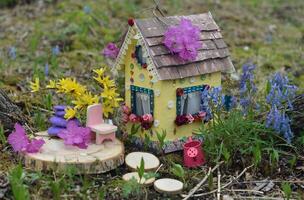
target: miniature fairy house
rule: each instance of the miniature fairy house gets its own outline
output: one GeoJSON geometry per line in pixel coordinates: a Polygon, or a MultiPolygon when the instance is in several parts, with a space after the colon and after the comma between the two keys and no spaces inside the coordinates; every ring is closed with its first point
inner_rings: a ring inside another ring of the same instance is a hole
{"type": "Polygon", "coordinates": [[[165,152],[170,152],[181,148],[185,139],[201,126],[205,116],[201,109],[201,91],[207,86],[221,86],[221,72],[234,72],[234,67],[229,56],[229,52],[219,29],[210,12],[202,14],[186,16],[179,16],[129,20],[129,27],[114,66],[115,69],[124,69],[125,73],[125,104],[130,108],[129,117],[127,124],[127,131],[131,131],[132,124],[137,123],[141,123],[142,127],[138,129],[138,138],[144,138],[144,135],[149,135],[152,141],[157,141],[156,132],[160,133],[166,129],[166,144],[164,148],[165,152]],[[201,46],[194,61],[185,61],[180,59],[169,51],[163,43],[165,31],[171,25],[175,25],[179,23],[181,19],[188,19],[199,28],[201,46]],[[182,116],[186,116],[188,113],[194,119],[184,120],[182,116]]]}

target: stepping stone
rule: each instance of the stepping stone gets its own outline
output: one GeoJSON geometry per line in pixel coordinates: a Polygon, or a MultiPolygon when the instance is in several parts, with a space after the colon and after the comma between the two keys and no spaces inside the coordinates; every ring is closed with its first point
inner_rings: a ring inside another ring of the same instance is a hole
{"type": "Polygon", "coordinates": [[[64,118],[56,117],[58,116],[54,116],[49,119],[50,123],[54,126],[63,127],[65,128],[67,126],[67,122],[64,118]]]}
{"type": "Polygon", "coordinates": [[[164,179],[159,179],[154,182],[154,187],[157,192],[162,193],[172,194],[176,194],[180,193],[183,189],[183,184],[182,182],[175,179],[167,178],[162,178],[164,179]]]}
{"type": "Polygon", "coordinates": [[[122,176],[122,179],[126,181],[128,181],[132,179],[133,178],[135,178],[136,179],[138,183],[145,185],[149,185],[153,184],[154,180],[155,182],[155,177],[150,178],[146,180],[143,176],[141,180],[140,179],[137,172],[130,172],[132,173],[128,173],[122,176]]]}
{"type": "Polygon", "coordinates": [[[64,117],[64,116],[66,112],[64,111],[55,111],[55,116],[60,117],[64,117]]]}
{"type": "Polygon", "coordinates": [[[55,112],[58,111],[65,111],[66,107],[67,106],[61,105],[57,105],[53,107],[55,112]]]}
{"type": "Polygon", "coordinates": [[[158,158],[154,155],[150,153],[144,152],[132,152],[126,156],[125,161],[126,165],[134,171],[136,171],[137,167],[138,167],[140,166],[141,158],[145,159],[144,160],[144,167],[145,171],[151,171],[157,169],[160,164],[160,162],[158,158]]]}
{"type": "Polygon", "coordinates": [[[63,130],[67,130],[64,128],[57,127],[51,126],[53,127],[50,127],[47,131],[48,134],[52,136],[57,136],[58,133],[63,130]]]}

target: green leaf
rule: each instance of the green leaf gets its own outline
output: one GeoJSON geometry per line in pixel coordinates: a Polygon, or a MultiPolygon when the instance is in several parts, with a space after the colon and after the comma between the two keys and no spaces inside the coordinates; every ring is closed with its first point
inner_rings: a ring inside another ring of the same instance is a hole
{"type": "Polygon", "coordinates": [[[10,171],[9,178],[9,182],[10,182],[14,198],[14,199],[19,200],[29,200],[30,198],[29,192],[27,188],[23,183],[23,180],[24,176],[22,167],[19,163],[19,165],[10,171]]]}
{"type": "Polygon", "coordinates": [[[132,124],[131,129],[130,137],[131,135],[131,137],[135,135],[138,131],[140,127],[140,124],[132,124]]]}
{"type": "Polygon", "coordinates": [[[266,86],[266,90],[265,91],[267,96],[269,94],[271,89],[271,85],[270,81],[267,81],[266,86]]]}
{"type": "Polygon", "coordinates": [[[1,144],[5,145],[7,142],[5,134],[4,136],[4,131],[3,126],[0,126],[0,140],[1,144]]]}
{"type": "Polygon", "coordinates": [[[185,176],[185,172],[183,168],[180,164],[175,164],[174,162],[172,169],[171,167],[171,172],[176,176],[180,178],[184,181],[185,176]]]}
{"type": "Polygon", "coordinates": [[[286,182],[282,183],[282,189],[284,193],[284,195],[286,198],[288,200],[290,199],[292,192],[291,186],[290,183],[286,182]]]}
{"type": "Polygon", "coordinates": [[[145,163],[143,157],[141,159],[140,165],[141,166],[137,167],[137,172],[140,179],[141,180],[144,174],[144,169],[145,163]]]}

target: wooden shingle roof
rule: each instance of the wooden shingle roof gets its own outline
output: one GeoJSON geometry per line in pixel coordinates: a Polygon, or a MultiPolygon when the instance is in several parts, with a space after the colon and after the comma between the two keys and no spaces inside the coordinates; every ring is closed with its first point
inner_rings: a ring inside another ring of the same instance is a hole
{"type": "Polygon", "coordinates": [[[230,55],[226,44],[223,39],[219,28],[213,19],[210,12],[196,15],[182,16],[162,17],[161,20],[156,18],[142,19],[136,19],[135,23],[141,34],[148,51],[148,53],[152,60],[158,74],[160,80],[166,80],[177,79],[220,71],[225,72],[234,72],[234,67],[229,56],[230,55]],[[197,58],[193,61],[183,61],[176,55],[171,54],[167,48],[163,45],[164,33],[170,25],[178,25],[182,17],[191,20],[192,23],[200,28],[201,32],[200,41],[202,44],[200,49],[199,49],[197,58]]]}

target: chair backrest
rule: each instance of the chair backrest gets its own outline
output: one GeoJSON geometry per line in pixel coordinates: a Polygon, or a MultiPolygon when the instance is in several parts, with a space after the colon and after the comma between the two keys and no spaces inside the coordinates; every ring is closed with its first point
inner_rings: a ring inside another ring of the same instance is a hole
{"type": "Polygon", "coordinates": [[[103,117],[102,106],[101,104],[96,104],[88,106],[87,111],[87,115],[86,126],[88,127],[90,126],[99,124],[104,123],[103,117]]]}

